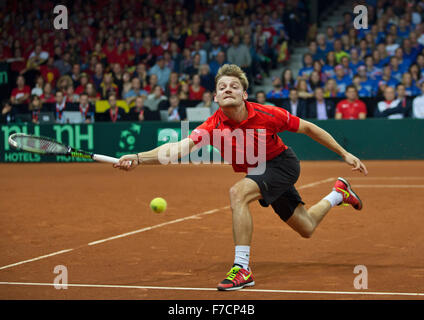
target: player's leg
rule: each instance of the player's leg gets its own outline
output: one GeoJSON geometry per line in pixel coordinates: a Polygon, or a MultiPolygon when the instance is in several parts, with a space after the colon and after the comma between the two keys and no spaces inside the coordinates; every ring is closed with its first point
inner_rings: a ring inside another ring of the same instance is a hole
{"type": "Polygon", "coordinates": [[[235,245],[235,254],[234,265],[228,273],[226,278],[222,282],[218,284],[218,290],[237,290],[246,286],[250,286],[254,285],[253,277],[249,267],[250,251],[250,247],[253,230],[253,224],[251,214],[249,210],[249,203],[262,197],[258,186],[256,182],[248,178],[244,178],[230,188],[230,202],[232,211],[233,229],[233,237],[235,245]]]}
{"type": "Polygon", "coordinates": [[[342,204],[351,205],[357,210],[362,210],[362,203],[359,197],[352,189],[348,181],[342,178],[338,178],[331,193],[307,210],[306,209],[303,204],[299,203],[290,218],[286,221],[289,226],[299,233],[302,237],[309,238],[313,233],[319,224],[332,207],[342,204]]]}

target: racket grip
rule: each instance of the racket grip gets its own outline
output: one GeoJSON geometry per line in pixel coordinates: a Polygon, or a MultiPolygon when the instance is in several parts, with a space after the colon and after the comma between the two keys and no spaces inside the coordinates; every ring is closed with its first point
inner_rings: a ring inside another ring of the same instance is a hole
{"type": "Polygon", "coordinates": [[[119,162],[119,159],[117,158],[107,156],[98,154],[93,154],[92,159],[96,161],[101,162],[111,163],[115,164],[119,162]]]}

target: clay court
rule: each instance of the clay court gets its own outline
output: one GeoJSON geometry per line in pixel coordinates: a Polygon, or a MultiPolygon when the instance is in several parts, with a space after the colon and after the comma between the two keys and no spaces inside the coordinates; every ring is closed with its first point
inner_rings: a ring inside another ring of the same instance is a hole
{"type": "Polygon", "coordinates": [[[215,287],[232,265],[234,253],[228,189],[244,175],[233,173],[229,165],[196,165],[147,166],[128,172],[112,169],[110,165],[94,163],[76,164],[0,164],[0,251],[0,299],[268,299],[424,299],[424,217],[423,213],[424,161],[365,161],[370,173],[367,177],[352,172],[345,163],[334,161],[301,161],[302,173],[296,185],[308,207],[327,195],[338,176],[347,177],[364,202],[364,208],[360,213],[350,208],[334,208],[325,218],[311,239],[303,239],[292,230],[269,208],[263,208],[256,202],[251,205],[254,226],[251,265],[256,282],[254,287],[234,292],[218,292],[215,287]],[[368,271],[368,290],[355,290],[353,283],[356,276],[353,271],[356,265],[365,265],[368,271]],[[56,290],[53,285],[56,265],[66,266],[68,273],[68,290],[56,290]],[[158,195],[168,201],[168,210],[161,214],[151,213],[149,201],[158,195]]]}

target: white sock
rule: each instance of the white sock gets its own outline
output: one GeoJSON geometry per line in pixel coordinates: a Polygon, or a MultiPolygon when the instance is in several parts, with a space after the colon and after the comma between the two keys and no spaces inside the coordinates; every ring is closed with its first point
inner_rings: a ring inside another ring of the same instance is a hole
{"type": "Polygon", "coordinates": [[[250,246],[240,245],[236,245],[235,248],[235,257],[234,264],[236,264],[242,266],[244,269],[249,270],[250,249],[250,246]]]}
{"type": "Polygon", "coordinates": [[[333,207],[339,204],[343,201],[343,196],[342,194],[338,192],[333,190],[332,192],[322,199],[329,201],[331,205],[331,207],[333,207]]]}

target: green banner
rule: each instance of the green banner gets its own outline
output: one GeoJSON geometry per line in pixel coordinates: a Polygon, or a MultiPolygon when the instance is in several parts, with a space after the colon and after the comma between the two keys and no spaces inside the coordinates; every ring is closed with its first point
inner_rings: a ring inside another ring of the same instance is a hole
{"type": "MultiPolygon", "coordinates": [[[[8,137],[14,133],[25,133],[49,137],[77,148],[114,157],[119,157],[125,154],[150,150],[165,143],[178,141],[183,137],[187,136],[200,123],[191,123],[185,127],[179,122],[140,122],[136,123],[126,122],[119,123],[69,124],[36,125],[30,124],[17,124],[1,125],[0,134],[0,162],[78,162],[91,160],[61,156],[46,156],[16,151],[8,145],[8,137]]],[[[345,148],[362,159],[424,159],[424,143],[420,140],[424,135],[424,121],[416,119],[390,120],[384,119],[368,119],[359,121],[351,120],[344,121],[340,120],[315,121],[316,124],[326,130],[345,148]]],[[[303,134],[285,132],[279,135],[286,144],[292,147],[301,160],[332,160],[340,158],[335,154],[303,134]]],[[[210,145],[204,149],[212,156],[217,150],[210,145]]]]}

